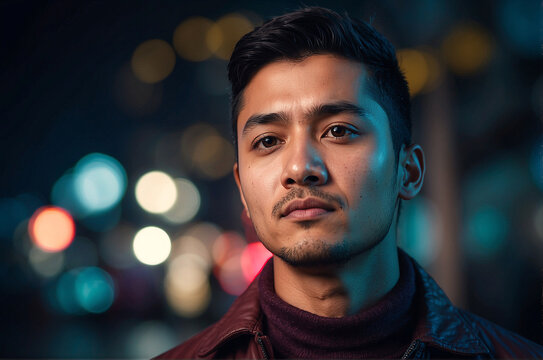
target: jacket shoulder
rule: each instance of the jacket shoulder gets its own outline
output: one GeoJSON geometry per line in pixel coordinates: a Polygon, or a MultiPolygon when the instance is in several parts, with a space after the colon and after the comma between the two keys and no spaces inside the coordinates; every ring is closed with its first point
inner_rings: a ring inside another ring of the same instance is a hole
{"type": "Polygon", "coordinates": [[[470,324],[472,328],[486,344],[496,358],[543,358],[543,346],[538,344],[500,326],[475,314],[459,309],[458,309],[461,316],[470,324]]]}

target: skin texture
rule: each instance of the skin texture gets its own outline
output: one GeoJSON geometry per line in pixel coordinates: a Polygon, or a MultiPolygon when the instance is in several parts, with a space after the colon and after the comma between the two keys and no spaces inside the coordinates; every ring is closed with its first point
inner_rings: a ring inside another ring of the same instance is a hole
{"type": "Polygon", "coordinates": [[[233,169],[243,203],[263,244],[274,254],[274,273],[276,294],[289,304],[321,316],[340,317],[371,305],[387,293],[396,283],[399,277],[395,227],[398,200],[412,198],[419,192],[424,176],[424,155],[418,144],[402,148],[398,163],[395,159],[387,115],[381,106],[372,99],[367,89],[368,79],[363,65],[334,55],[313,55],[301,61],[277,61],[263,67],[253,78],[244,90],[242,107],[238,118],[238,160],[233,169]],[[298,204],[294,212],[288,210],[298,204]]]}

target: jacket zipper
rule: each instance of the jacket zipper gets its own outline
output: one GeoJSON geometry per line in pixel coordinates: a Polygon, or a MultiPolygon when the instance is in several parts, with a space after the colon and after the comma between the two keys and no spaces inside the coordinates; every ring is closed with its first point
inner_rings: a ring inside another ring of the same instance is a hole
{"type": "Polygon", "coordinates": [[[261,351],[263,355],[264,359],[269,360],[269,357],[266,350],[263,342],[260,336],[262,334],[258,333],[257,332],[256,337],[257,341],[261,349],[261,351]]]}
{"type": "Polygon", "coordinates": [[[408,359],[412,354],[418,346],[420,342],[419,340],[414,340],[410,345],[401,358],[402,359],[408,359]]]}

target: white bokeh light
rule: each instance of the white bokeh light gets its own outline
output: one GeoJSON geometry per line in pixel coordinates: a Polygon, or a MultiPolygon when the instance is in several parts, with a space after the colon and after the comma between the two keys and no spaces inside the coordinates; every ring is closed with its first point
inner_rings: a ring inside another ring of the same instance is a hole
{"type": "Polygon", "coordinates": [[[163,230],[157,227],[149,226],[138,231],[134,237],[133,248],[134,253],[137,259],[144,264],[149,265],[156,265],[165,261],[169,256],[171,249],[171,240],[167,233],[163,230]]]}
{"type": "Polygon", "coordinates": [[[194,183],[187,179],[182,178],[178,178],[174,180],[177,190],[177,198],[175,203],[168,211],[163,214],[164,219],[171,223],[176,224],[185,223],[193,219],[200,209],[201,200],[200,193],[194,183]]]}
{"type": "Polygon", "coordinates": [[[151,213],[159,214],[167,212],[176,202],[178,194],[176,185],[173,179],[166,173],[159,171],[152,171],[143,175],[136,184],[135,191],[136,200],[143,209],[151,213]]]}

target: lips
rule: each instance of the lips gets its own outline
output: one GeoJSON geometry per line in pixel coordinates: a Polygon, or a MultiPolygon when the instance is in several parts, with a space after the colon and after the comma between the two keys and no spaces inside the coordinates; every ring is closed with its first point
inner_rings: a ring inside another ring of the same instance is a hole
{"type": "Polygon", "coordinates": [[[295,200],[289,203],[281,213],[281,217],[286,217],[300,219],[308,219],[320,216],[335,210],[334,206],[329,203],[316,198],[309,198],[302,200],[295,200]]]}

